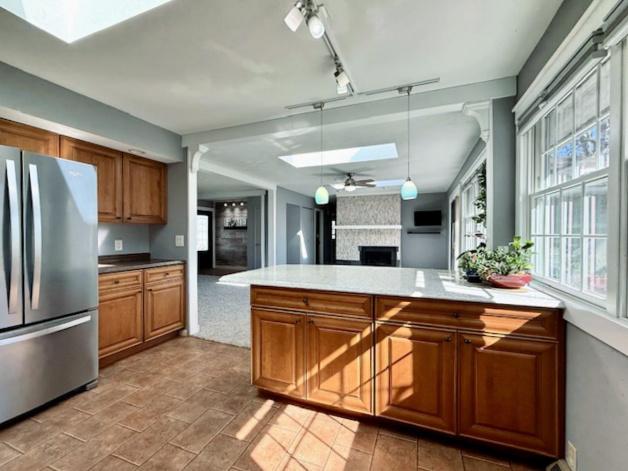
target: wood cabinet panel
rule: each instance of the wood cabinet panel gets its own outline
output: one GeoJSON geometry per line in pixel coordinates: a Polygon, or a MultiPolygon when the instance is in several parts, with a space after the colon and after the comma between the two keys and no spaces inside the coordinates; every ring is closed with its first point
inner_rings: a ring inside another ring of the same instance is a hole
{"type": "Polygon", "coordinates": [[[376,329],[376,356],[377,360],[376,385],[376,414],[414,424],[450,433],[456,432],[456,337],[456,332],[386,325],[378,325],[376,329]]]}
{"type": "Polygon", "coordinates": [[[305,315],[284,313],[252,309],[252,330],[253,384],[265,389],[301,398],[305,396],[305,315]]]}
{"type": "Polygon", "coordinates": [[[560,432],[558,355],[556,343],[467,334],[459,334],[460,359],[459,406],[459,431],[461,435],[509,445],[553,456],[561,454],[560,432]]]}
{"type": "Polygon", "coordinates": [[[0,119],[0,145],[16,147],[29,152],[57,157],[59,156],[59,135],[40,129],[26,125],[3,119],[0,119]]]}
{"type": "Polygon", "coordinates": [[[328,318],[308,315],[307,322],[307,399],[328,405],[358,412],[372,413],[372,367],[371,356],[373,340],[371,322],[345,319],[328,318]]]}
{"type": "Polygon", "coordinates": [[[466,303],[421,299],[414,300],[406,298],[387,297],[377,296],[375,304],[375,318],[382,321],[439,326],[501,334],[506,334],[557,339],[560,334],[560,313],[554,310],[544,309],[510,307],[495,305],[485,305],[474,303],[466,303]]]}
{"type": "Polygon", "coordinates": [[[141,288],[143,277],[143,273],[140,269],[135,271],[119,272],[116,273],[104,274],[99,275],[99,289],[102,293],[107,290],[112,289],[139,287],[141,288]]]}
{"type": "Polygon", "coordinates": [[[184,327],[185,319],[185,285],[183,279],[155,283],[144,288],[144,302],[145,306],[144,317],[144,321],[145,339],[148,340],[180,329],[184,327]]]}
{"type": "Polygon", "coordinates": [[[141,286],[136,287],[104,290],[100,290],[99,311],[99,357],[104,357],[143,343],[143,294],[141,286]]]}
{"type": "Polygon", "coordinates": [[[314,313],[372,318],[372,298],[368,295],[345,293],[333,293],[327,292],[284,288],[252,287],[251,294],[251,302],[254,306],[305,311],[314,313]]]}
{"type": "Polygon", "coordinates": [[[94,165],[97,169],[99,222],[122,222],[123,212],[123,189],[122,180],[123,176],[122,153],[117,151],[63,136],[60,139],[60,154],[62,158],[94,165]]]}
{"type": "Polygon", "coordinates": [[[123,205],[124,221],[130,223],[166,224],[167,194],[167,168],[165,164],[159,162],[124,154],[123,161],[123,180],[124,184],[123,205]]]}
{"type": "Polygon", "coordinates": [[[170,265],[172,266],[167,266],[149,269],[145,269],[145,281],[147,284],[175,279],[180,279],[184,277],[184,265],[170,265]]]}

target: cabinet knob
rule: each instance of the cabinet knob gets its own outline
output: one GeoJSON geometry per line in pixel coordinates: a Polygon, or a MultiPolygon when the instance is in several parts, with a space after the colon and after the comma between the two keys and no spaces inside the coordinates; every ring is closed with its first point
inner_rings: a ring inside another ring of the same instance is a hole
{"type": "Polygon", "coordinates": [[[447,342],[451,342],[452,338],[453,337],[449,336],[444,340],[447,342]]]}
{"type": "Polygon", "coordinates": [[[118,284],[121,282],[118,280],[114,280],[114,284],[118,284]]]}
{"type": "Polygon", "coordinates": [[[456,312],[454,314],[453,312],[453,317],[455,318],[459,318],[460,316],[460,314],[456,312]]]}
{"type": "Polygon", "coordinates": [[[314,320],[310,320],[312,319],[308,320],[308,321],[310,324],[314,324],[314,320]]]}
{"type": "Polygon", "coordinates": [[[303,297],[303,302],[305,305],[309,305],[309,301],[308,297],[303,297]]]}
{"type": "Polygon", "coordinates": [[[464,339],[464,343],[466,344],[470,344],[472,342],[468,339],[464,339]]]}
{"type": "Polygon", "coordinates": [[[170,276],[170,274],[171,273],[167,272],[166,271],[165,276],[170,276]]]}

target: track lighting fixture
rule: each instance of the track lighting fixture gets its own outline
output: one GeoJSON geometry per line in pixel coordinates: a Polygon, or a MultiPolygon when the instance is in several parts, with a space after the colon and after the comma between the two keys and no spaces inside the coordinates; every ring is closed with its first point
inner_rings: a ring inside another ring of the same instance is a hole
{"type": "Polygon", "coordinates": [[[337,85],[337,94],[341,95],[348,93],[349,89],[350,81],[349,77],[342,67],[338,62],[336,65],[336,72],[335,70],[334,75],[337,85]]]}
{"type": "Polygon", "coordinates": [[[319,15],[319,8],[313,0],[298,0],[290,10],[284,19],[285,23],[291,31],[296,32],[305,19],[305,21],[312,37],[319,40],[325,33],[325,27],[319,15]]]}

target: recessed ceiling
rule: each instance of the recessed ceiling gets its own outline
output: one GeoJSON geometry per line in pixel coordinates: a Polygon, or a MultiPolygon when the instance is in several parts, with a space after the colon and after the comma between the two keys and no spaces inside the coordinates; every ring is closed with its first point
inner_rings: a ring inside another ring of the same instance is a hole
{"type": "MultiPolygon", "coordinates": [[[[181,134],[254,122],[285,115],[285,106],[335,96],[336,88],[332,76],[333,66],[322,43],[313,39],[304,27],[293,33],[283,24],[283,18],[292,4],[291,0],[237,1],[211,0],[173,0],[168,3],[70,44],[58,40],[5,10],[0,10],[0,60],[38,76],[181,134]]],[[[516,75],[542,34],[560,4],[560,0],[491,0],[473,1],[447,0],[438,1],[418,0],[326,0],[325,5],[330,14],[329,27],[356,88],[364,91],[440,76],[440,83],[426,86],[425,90],[440,88],[516,75]]]]}

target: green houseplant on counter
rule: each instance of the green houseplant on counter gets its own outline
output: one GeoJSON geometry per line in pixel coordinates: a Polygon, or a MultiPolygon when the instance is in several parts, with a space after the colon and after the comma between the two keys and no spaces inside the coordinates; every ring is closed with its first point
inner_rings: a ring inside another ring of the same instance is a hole
{"type": "Polygon", "coordinates": [[[469,270],[475,271],[481,280],[489,283],[494,286],[502,288],[520,288],[528,284],[532,278],[530,273],[533,242],[529,241],[523,241],[518,235],[507,247],[501,247],[493,250],[480,247],[474,251],[464,252],[459,258],[459,268],[467,274],[467,279],[471,281],[468,276],[469,270]]]}
{"type": "Polygon", "coordinates": [[[466,251],[460,254],[457,259],[458,261],[458,268],[464,273],[464,277],[471,283],[478,283],[483,282],[479,272],[483,264],[483,261],[486,250],[486,245],[482,243],[475,249],[466,251]]]}

